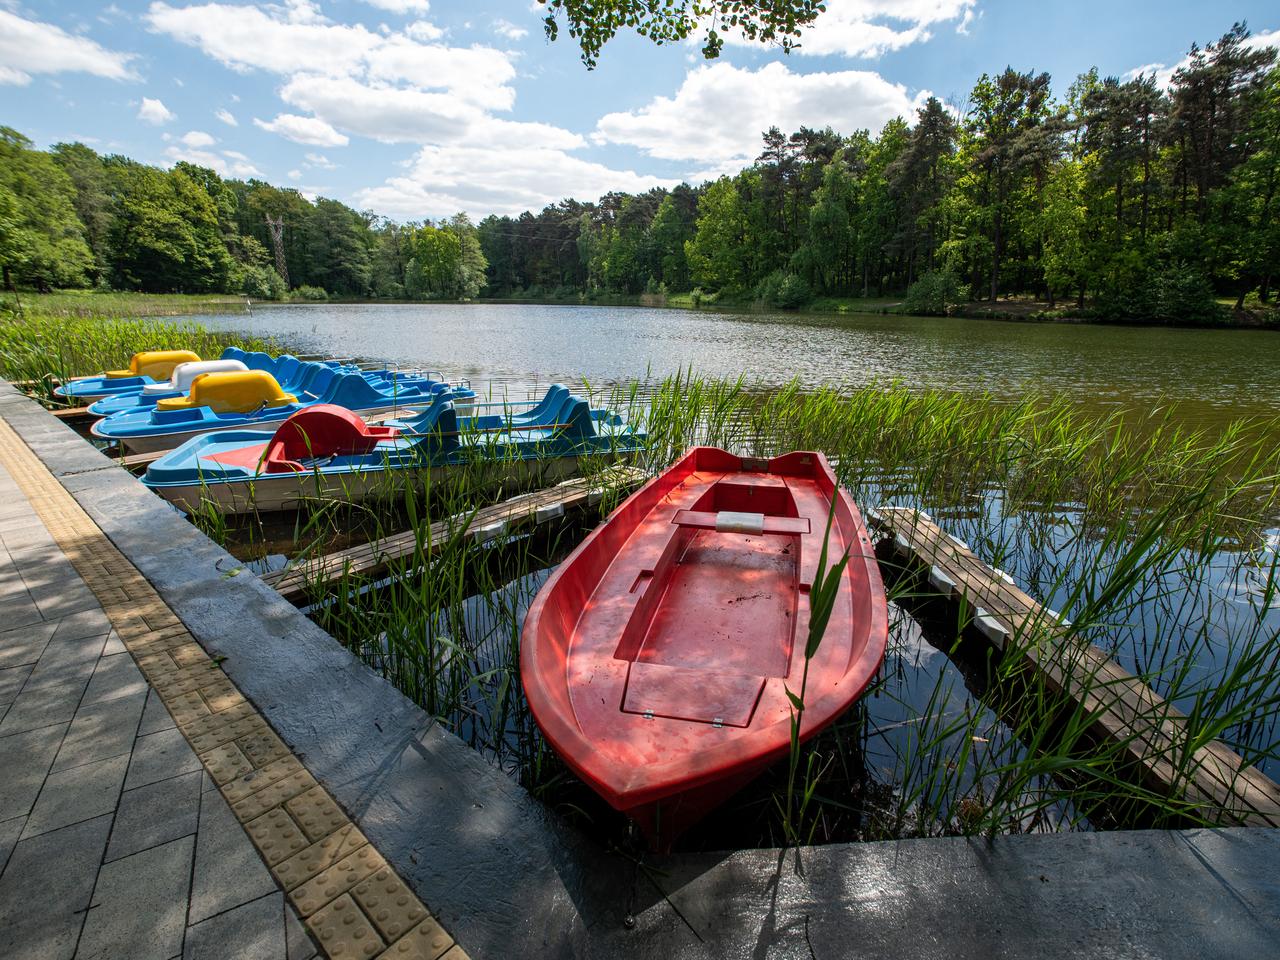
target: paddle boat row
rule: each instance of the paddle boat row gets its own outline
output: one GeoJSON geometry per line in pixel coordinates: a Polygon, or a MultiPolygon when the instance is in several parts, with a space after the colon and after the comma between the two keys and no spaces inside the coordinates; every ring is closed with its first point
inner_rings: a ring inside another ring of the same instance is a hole
{"type": "Polygon", "coordinates": [[[104,417],[120,412],[154,408],[158,400],[187,395],[196,378],[205,373],[225,373],[255,370],[270,374],[286,393],[305,394],[326,383],[332,375],[338,373],[359,375],[380,389],[395,389],[439,382],[424,374],[411,374],[385,370],[362,370],[356,367],[327,361],[303,361],[288,354],[272,357],[265,354],[247,354],[246,361],[238,359],[226,359],[179,364],[168,381],[144,386],[138,390],[120,393],[98,399],[87,407],[88,414],[104,417]]]}
{"type": "Polygon", "coordinates": [[[520,657],[522,683],[534,718],[556,752],[589,787],[635,822],[654,849],[665,852],[682,832],[790,751],[793,706],[787,690],[800,694],[809,625],[809,593],[816,580],[829,516],[833,517],[828,545],[829,564],[848,554],[826,631],[809,664],[801,737],[807,740],[836,719],[861,695],[881,665],[887,642],[887,603],[871,543],[861,516],[821,453],[794,453],[766,461],[742,459],[718,448],[696,448],[624,502],[556,569],[537,595],[523,624],[520,657]]]}
{"type": "Polygon", "coordinates": [[[292,412],[269,438],[250,430],[211,432],[192,438],[148,467],[142,483],[188,513],[205,504],[224,514],[294,509],[307,500],[325,496],[356,502],[393,492],[403,483],[448,483],[451,475],[482,463],[497,467],[510,479],[552,482],[575,474],[581,457],[604,455],[624,459],[640,451],[644,438],[608,411],[592,410],[586,401],[556,384],[538,404],[524,414],[460,417],[451,393],[441,390],[426,408],[407,417],[372,426],[350,410],[331,404],[319,404],[292,412]]]}
{"type": "Polygon", "coordinates": [[[104,372],[101,376],[78,377],[61,385],[53,391],[59,398],[95,401],[110,397],[135,396],[145,392],[151,395],[185,391],[186,386],[177,386],[174,381],[176,371],[191,364],[216,364],[234,361],[244,366],[209,367],[189,369],[186,375],[192,380],[198,373],[240,369],[264,370],[284,382],[292,366],[302,363],[313,363],[351,372],[363,372],[375,379],[392,379],[407,376],[387,369],[362,371],[357,366],[338,360],[304,361],[286,354],[275,358],[263,352],[249,352],[233,346],[226,348],[217,360],[202,360],[195,352],[184,350],[145,351],[133,355],[128,368],[104,372]]]}
{"type": "Polygon", "coordinates": [[[296,392],[287,392],[269,372],[254,370],[202,374],[192,381],[189,394],[158,398],[155,403],[119,410],[95,422],[89,430],[99,440],[119,443],[134,454],[167,451],[201,434],[231,430],[272,431],[297,411],[319,404],[338,405],[366,417],[398,412],[407,406],[430,404],[437,395],[445,394],[467,405],[475,399],[473,391],[426,378],[375,382],[359,373],[351,373],[324,366],[309,366],[296,392]]]}

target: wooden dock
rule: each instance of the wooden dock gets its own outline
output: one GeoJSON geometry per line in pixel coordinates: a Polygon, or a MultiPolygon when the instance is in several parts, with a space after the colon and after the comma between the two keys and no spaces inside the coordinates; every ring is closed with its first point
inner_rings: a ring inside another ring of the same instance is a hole
{"type": "MultiPolygon", "coordinates": [[[[594,505],[609,491],[629,490],[641,484],[648,476],[634,467],[618,466],[593,477],[567,481],[556,486],[519,496],[478,510],[470,519],[465,535],[482,540],[493,539],[513,529],[545,522],[564,515],[568,511],[594,505]]],[[[412,555],[417,548],[418,536],[413,530],[326,555],[262,577],[264,581],[291,602],[305,602],[317,586],[331,584],[349,575],[370,578],[384,574],[396,562],[412,555]]],[[[424,550],[429,553],[458,534],[458,519],[453,518],[433,523],[423,539],[424,550]]]]}
{"type": "Polygon", "coordinates": [[[1016,654],[1027,668],[1043,676],[1052,690],[1070,698],[1091,716],[1093,736],[1122,746],[1127,759],[1138,769],[1145,786],[1166,796],[1179,797],[1203,811],[1220,811],[1223,825],[1280,827],[1280,787],[1218,740],[1199,746],[1189,742],[1185,715],[1094,645],[1065,637],[1065,626],[1058,616],[1015,585],[1011,577],[986,565],[962,542],[946,534],[928,515],[908,508],[882,508],[868,516],[872,527],[882,533],[897,554],[923,567],[930,589],[945,598],[967,603],[974,615],[973,625],[999,652],[1016,654]],[[1184,758],[1189,749],[1192,759],[1179,770],[1168,758],[1184,758]]]}

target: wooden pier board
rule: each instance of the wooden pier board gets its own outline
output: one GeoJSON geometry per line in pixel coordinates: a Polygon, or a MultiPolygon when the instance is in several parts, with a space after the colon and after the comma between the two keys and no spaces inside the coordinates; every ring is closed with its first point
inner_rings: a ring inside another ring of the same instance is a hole
{"type": "Polygon", "coordinates": [[[1071,698],[1092,716],[1092,733],[1122,746],[1129,760],[1141,770],[1145,785],[1168,796],[1179,796],[1204,811],[1219,810],[1224,825],[1280,827],[1280,787],[1218,740],[1198,746],[1187,741],[1186,716],[1094,645],[1068,638],[1058,616],[1022,590],[1005,574],[986,565],[962,542],[944,532],[928,515],[909,508],[881,508],[869,516],[872,527],[883,533],[896,552],[926,567],[930,588],[949,599],[966,602],[974,612],[974,626],[1002,653],[1009,649],[1021,656],[1026,666],[1046,677],[1050,688],[1071,698]],[[1181,756],[1191,749],[1192,760],[1181,775],[1167,758],[1181,756]]]}
{"type": "MultiPolygon", "coordinates": [[[[562,515],[567,511],[591,505],[599,501],[607,491],[632,489],[648,478],[642,470],[620,465],[593,477],[571,480],[553,487],[517,497],[477,510],[467,527],[466,534],[480,539],[492,539],[513,528],[540,523],[562,515]]],[[[395,562],[413,554],[416,548],[417,536],[413,530],[401,533],[307,561],[285,570],[264,575],[262,579],[291,602],[304,601],[315,586],[335,582],[348,575],[375,577],[385,572],[395,562]]],[[[429,553],[457,534],[457,520],[443,520],[432,524],[424,539],[424,549],[429,553]]]]}

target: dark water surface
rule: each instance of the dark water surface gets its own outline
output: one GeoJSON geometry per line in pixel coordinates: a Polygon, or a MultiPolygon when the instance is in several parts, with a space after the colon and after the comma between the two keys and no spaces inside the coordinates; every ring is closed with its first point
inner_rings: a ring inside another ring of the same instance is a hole
{"type": "Polygon", "coordinates": [[[387,360],[400,365],[442,370],[450,379],[468,378],[477,389],[518,397],[554,381],[602,385],[673,373],[691,365],[700,374],[776,386],[797,377],[806,385],[856,386],[895,379],[912,388],[938,388],[1018,399],[1029,393],[1064,393],[1088,407],[1146,408],[1175,401],[1189,422],[1208,426],[1241,416],[1280,414],[1280,334],[1271,331],[1150,328],[868,315],[815,315],[711,312],[653,308],[503,304],[310,304],[254,307],[251,316],[199,316],[207,326],[276,336],[299,351],[387,360]]]}

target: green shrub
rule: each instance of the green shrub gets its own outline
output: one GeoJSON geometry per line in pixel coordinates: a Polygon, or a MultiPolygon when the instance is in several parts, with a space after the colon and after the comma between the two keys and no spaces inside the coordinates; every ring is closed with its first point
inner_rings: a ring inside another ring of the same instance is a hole
{"type": "Polygon", "coordinates": [[[301,285],[290,292],[289,299],[293,300],[314,301],[327,301],[329,298],[327,291],[321,287],[308,285],[301,285]]]}
{"type": "Polygon", "coordinates": [[[813,293],[807,282],[798,274],[785,270],[778,269],[766,276],[757,286],[755,292],[756,299],[767,305],[786,310],[799,308],[813,300],[813,293]]]}
{"type": "Polygon", "coordinates": [[[967,301],[969,297],[968,287],[960,282],[949,267],[925,273],[914,283],[910,286],[903,303],[903,311],[910,314],[938,316],[945,316],[951,313],[955,306],[967,301]]]}
{"type": "Polygon", "coordinates": [[[1099,294],[1093,313],[1099,319],[1121,322],[1160,324],[1208,324],[1225,322],[1227,309],[1217,302],[1211,283],[1197,266],[1183,262],[1174,262],[1161,267],[1149,269],[1125,283],[1116,283],[1099,294]]]}
{"type": "Polygon", "coordinates": [[[245,265],[243,269],[239,291],[250,297],[260,300],[281,300],[288,294],[287,288],[283,280],[272,267],[260,265],[245,265]]]}

